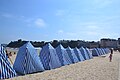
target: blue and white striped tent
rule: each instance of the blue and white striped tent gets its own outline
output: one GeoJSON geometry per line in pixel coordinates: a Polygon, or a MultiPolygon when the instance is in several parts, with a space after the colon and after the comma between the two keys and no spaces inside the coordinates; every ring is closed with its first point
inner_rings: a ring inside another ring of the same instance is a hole
{"type": "Polygon", "coordinates": [[[39,56],[46,71],[47,70],[54,69],[62,66],[61,65],[61,64],[58,57],[56,53],[56,50],[52,47],[50,43],[49,43],[44,46],[43,47],[41,51],[39,56]]]}
{"type": "Polygon", "coordinates": [[[104,56],[105,53],[106,54],[103,48],[101,48],[101,50],[104,56]]]}
{"type": "Polygon", "coordinates": [[[104,48],[106,54],[110,53],[110,49],[108,48],[104,48]]]}
{"type": "Polygon", "coordinates": [[[100,56],[100,54],[97,48],[93,48],[92,51],[92,55],[95,56],[100,56]]]}
{"type": "Polygon", "coordinates": [[[44,71],[44,68],[37,53],[37,52],[30,42],[28,42],[25,44],[21,47],[20,47],[16,57],[15,63],[14,63],[13,67],[16,71],[17,72],[20,74],[27,74],[40,71],[44,71]]]}
{"type": "Polygon", "coordinates": [[[1,53],[8,61],[8,58],[6,54],[5,49],[1,44],[0,47],[1,53]]]}
{"type": "Polygon", "coordinates": [[[66,50],[73,64],[74,63],[79,62],[79,61],[73,50],[74,49],[72,49],[69,47],[67,47],[66,50]]]}
{"type": "Polygon", "coordinates": [[[74,48],[74,50],[73,48],[74,52],[76,55],[79,61],[84,61],[85,60],[83,56],[79,50],[78,48],[74,48]]]}
{"type": "Polygon", "coordinates": [[[80,48],[79,49],[85,60],[91,59],[90,58],[86,50],[84,50],[86,49],[82,47],[80,48]]]}
{"type": "Polygon", "coordinates": [[[93,58],[92,53],[93,52],[89,50],[91,49],[86,48],[85,49],[88,54],[90,59],[93,58]]]}
{"type": "Polygon", "coordinates": [[[3,47],[1,45],[0,48],[0,79],[4,79],[11,78],[16,76],[16,72],[15,71],[10,64],[10,63],[7,58],[6,54],[3,47]]]}
{"type": "Polygon", "coordinates": [[[104,48],[101,48],[101,49],[104,55],[105,54],[107,53],[105,51],[104,48]]]}
{"type": "Polygon", "coordinates": [[[109,53],[107,50],[107,48],[103,48],[103,50],[105,54],[109,53]]]}
{"type": "Polygon", "coordinates": [[[94,48],[92,51],[92,55],[94,56],[98,56],[105,55],[105,54],[110,53],[105,50],[108,48],[94,48]]]}
{"type": "Polygon", "coordinates": [[[61,44],[56,47],[56,52],[59,58],[60,62],[62,66],[70,64],[72,64],[72,62],[68,54],[61,44]]]}
{"type": "Polygon", "coordinates": [[[96,48],[101,56],[102,54],[103,56],[103,53],[101,49],[102,48],[96,48]]]}

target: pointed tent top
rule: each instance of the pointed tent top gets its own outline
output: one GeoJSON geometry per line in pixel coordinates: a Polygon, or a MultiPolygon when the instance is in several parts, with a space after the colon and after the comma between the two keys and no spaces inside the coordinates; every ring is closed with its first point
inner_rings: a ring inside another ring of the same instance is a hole
{"type": "Polygon", "coordinates": [[[44,46],[42,47],[45,48],[54,49],[52,45],[49,43],[48,43],[44,46]]]}
{"type": "Polygon", "coordinates": [[[60,45],[59,44],[57,48],[64,49],[65,49],[61,44],[60,45]]]}
{"type": "Polygon", "coordinates": [[[0,51],[1,53],[1,49],[2,47],[0,43],[0,45],[0,51]]]}
{"type": "Polygon", "coordinates": [[[82,45],[80,48],[84,48],[82,45]]]}
{"type": "Polygon", "coordinates": [[[27,42],[22,46],[19,48],[24,48],[22,47],[27,48],[34,48],[34,47],[30,42],[29,40],[28,42],[27,42]]]}
{"type": "Polygon", "coordinates": [[[85,47],[81,46],[80,49],[84,49],[88,47],[85,47]]]}
{"type": "Polygon", "coordinates": [[[3,46],[0,44],[0,51],[4,50],[3,49],[3,46]]]}
{"type": "Polygon", "coordinates": [[[82,50],[80,49],[84,50],[86,48],[82,47],[78,49],[82,50]]]}
{"type": "Polygon", "coordinates": [[[76,46],[74,49],[78,50],[78,48],[76,46]]]}
{"type": "Polygon", "coordinates": [[[7,59],[6,53],[4,48],[1,44],[0,47],[0,54],[6,58],[7,59]]]}
{"type": "Polygon", "coordinates": [[[69,46],[65,49],[67,50],[71,50],[71,48],[69,46]]]}
{"type": "Polygon", "coordinates": [[[23,46],[33,45],[29,42],[30,41],[26,42],[23,46]]]}

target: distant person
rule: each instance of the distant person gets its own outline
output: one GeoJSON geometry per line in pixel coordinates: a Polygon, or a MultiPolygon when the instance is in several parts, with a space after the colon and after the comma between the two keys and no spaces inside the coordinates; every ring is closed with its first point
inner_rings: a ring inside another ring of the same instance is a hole
{"type": "Polygon", "coordinates": [[[118,50],[120,53],[120,48],[118,50]]]}
{"type": "Polygon", "coordinates": [[[9,57],[9,55],[6,49],[6,55],[8,59],[9,57]]]}
{"type": "Polygon", "coordinates": [[[12,53],[10,51],[9,56],[12,56],[12,53]]]}
{"type": "Polygon", "coordinates": [[[110,49],[111,52],[109,56],[110,62],[112,61],[113,51],[113,49],[110,49]]]}
{"type": "Polygon", "coordinates": [[[16,52],[13,53],[16,54],[16,52]]]}

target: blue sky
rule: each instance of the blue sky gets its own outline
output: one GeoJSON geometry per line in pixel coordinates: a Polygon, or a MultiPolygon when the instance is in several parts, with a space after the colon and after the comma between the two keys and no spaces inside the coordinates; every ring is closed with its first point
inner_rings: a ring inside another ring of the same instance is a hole
{"type": "Polygon", "coordinates": [[[41,41],[50,41],[56,39],[61,40],[65,39],[70,40],[74,40],[81,39],[79,40],[93,41],[91,40],[97,41],[101,39],[102,38],[113,38],[117,39],[119,37],[120,33],[120,0],[0,0],[0,38],[0,43],[9,43],[10,41],[14,41],[20,39],[26,40],[41,41]]]}

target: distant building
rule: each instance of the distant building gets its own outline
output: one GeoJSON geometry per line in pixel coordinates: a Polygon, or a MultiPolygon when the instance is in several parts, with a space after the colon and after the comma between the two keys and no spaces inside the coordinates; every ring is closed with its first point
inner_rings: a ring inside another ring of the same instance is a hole
{"type": "Polygon", "coordinates": [[[118,45],[118,41],[115,39],[108,39],[110,38],[107,39],[103,38],[105,39],[101,39],[100,42],[100,47],[107,48],[105,47],[110,48],[117,48],[118,47],[117,43],[118,45]]]}
{"type": "Polygon", "coordinates": [[[96,48],[100,47],[100,46],[99,42],[97,42],[91,41],[93,42],[89,42],[89,48],[96,48]]]}
{"type": "Polygon", "coordinates": [[[119,49],[120,47],[120,38],[118,38],[118,43],[117,44],[119,49]]]}

